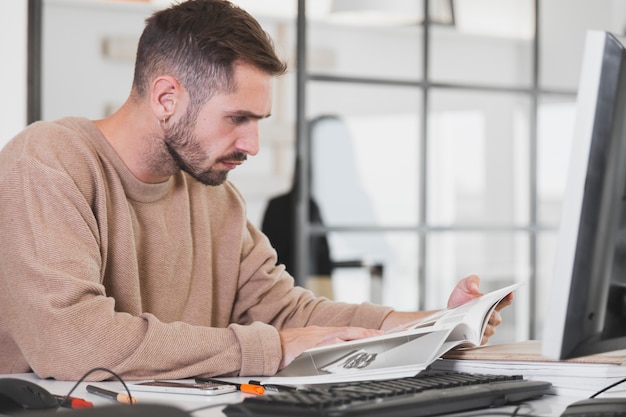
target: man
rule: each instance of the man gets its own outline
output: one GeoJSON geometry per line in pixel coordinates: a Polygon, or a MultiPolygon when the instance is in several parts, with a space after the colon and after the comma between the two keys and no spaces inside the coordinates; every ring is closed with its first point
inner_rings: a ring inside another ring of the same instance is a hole
{"type": "MultiPolygon", "coordinates": [[[[272,375],[311,346],[370,336],[426,313],[400,313],[381,306],[334,303],[295,286],[283,266],[276,266],[276,254],[266,237],[246,220],[244,200],[227,178],[227,173],[258,152],[258,121],[270,116],[272,79],[285,71],[285,65],[276,56],[270,40],[251,15],[223,0],[190,0],[150,16],[139,43],[133,85],[128,99],[116,113],[97,122],[75,117],[31,125],[0,152],[0,373],[34,372],[41,377],[74,380],[97,366],[109,369],[128,379],[183,378],[198,375],[272,375]]],[[[477,276],[460,281],[450,298],[449,305],[465,302],[479,294],[477,276]]],[[[491,335],[500,318],[496,312],[486,335],[491,335]]],[[[95,372],[89,378],[106,379],[109,373],[95,372]]]]}

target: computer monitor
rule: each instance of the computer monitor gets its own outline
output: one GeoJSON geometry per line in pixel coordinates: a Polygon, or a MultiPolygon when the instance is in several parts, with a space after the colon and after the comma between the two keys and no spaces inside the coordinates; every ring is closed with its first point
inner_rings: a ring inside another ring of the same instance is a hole
{"type": "Polygon", "coordinates": [[[609,32],[588,31],[577,100],[575,129],[556,251],[556,259],[548,315],[545,321],[542,342],[542,354],[548,358],[565,359],[626,348],[626,90],[626,43],[609,32]]]}

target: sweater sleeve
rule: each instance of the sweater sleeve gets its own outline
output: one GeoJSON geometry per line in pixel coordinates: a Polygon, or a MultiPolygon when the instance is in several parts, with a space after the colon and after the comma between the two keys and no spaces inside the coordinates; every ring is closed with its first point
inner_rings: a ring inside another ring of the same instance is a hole
{"type": "Polygon", "coordinates": [[[281,264],[276,267],[276,253],[266,236],[252,225],[248,223],[244,236],[240,283],[238,302],[234,310],[233,320],[239,322],[249,322],[260,321],[271,324],[279,329],[302,327],[313,325],[322,326],[352,326],[368,328],[380,328],[384,319],[393,310],[388,307],[375,305],[370,303],[354,304],[331,301],[325,298],[316,296],[310,291],[294,285],[294,280],[281,264]]]}

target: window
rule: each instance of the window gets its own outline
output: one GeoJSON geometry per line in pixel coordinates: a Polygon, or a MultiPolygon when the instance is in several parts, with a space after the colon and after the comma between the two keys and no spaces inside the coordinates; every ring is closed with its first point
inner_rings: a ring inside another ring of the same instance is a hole
{"type": "MultiPolygon", "coordinates": [[[[319,201],[324,225],[301,224],[304,234],[328,234],[333,256],[372,259],[385,264],[381,301],[401,309],[434,308],[442,306],[455,283],[466,274],[478,273],[486,291],[515,282],[524,282],[514,307],[507,310],[505,324],[492,341],[511,341],[539,337],[550,282],[570,141],[573,127],[576,93],[586,29],[623,30],[626,5],[608,0],[452,0],[453,23],[439,24],[435,21],[398,26],[364,23],[346,25],[319,14],[306,20],[304,48],[309,61],[301,79],[305,122],[331,117],[343,134],[337,137],[329,124],[324,132],[310,130],[302,137],[311,169],[299,178],[309,183],[312,196],[319,201]]],[[[358,302],[369,297],[367,279],[339,272],[336,278],[337,298],[358,302]]],[[[421,3],[424,12],[438,9],[438,2],[421,3]]]]}

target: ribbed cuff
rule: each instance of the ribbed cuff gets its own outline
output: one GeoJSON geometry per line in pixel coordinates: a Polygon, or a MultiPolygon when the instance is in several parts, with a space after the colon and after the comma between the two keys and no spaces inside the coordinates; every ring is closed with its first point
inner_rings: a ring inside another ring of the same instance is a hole
{"type": "Polygon", "coordinates": [[[228,327],[233,331],[239,342],[241,353],[241,365],[240,376],[263,376],[274,375],[278,370],[282,357],[282,350],[278,331],[272,326],[260,322],[256,322],[246,326],[236,324],[232,324],[228,327]]]}

